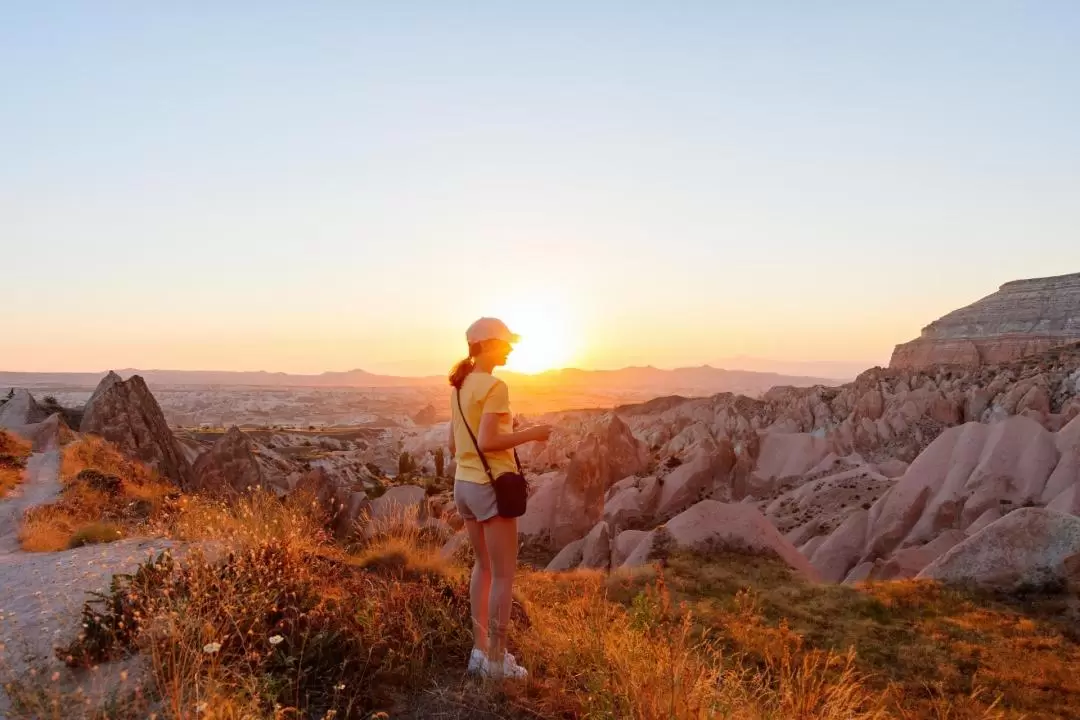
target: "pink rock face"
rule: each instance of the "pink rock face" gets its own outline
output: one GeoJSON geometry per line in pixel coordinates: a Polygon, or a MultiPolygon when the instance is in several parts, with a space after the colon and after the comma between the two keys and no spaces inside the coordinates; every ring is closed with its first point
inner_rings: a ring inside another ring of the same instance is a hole
{"type": "Polygon", "coordinates": [[[860,509],[849,515],[845,521],[819,545],[810,559],[812,564],[819,572],[822,579],[827,582],[839,582],[844,579],[858,561],[865,545],[868,523],[868,512],[860,509]]]}
{"type": "Polygon", "coordinates": [[[972,367],[1012,362],[1080,339],[1080,273],[1054,277],[1015,281],[1003,285],[997,292],[961,309],[951,312],[924,328],[920,338],[895,347],[890,368],[925,368],[936,365],[959,365],[972,367]]]}
{"type": "Polygon", "coordinates": [[[991,425],[972,423],[946,431],[918,457],[898,483],[871,508],[869,537],[864,559],[883,557],[902,545],[926,544],[946,529],[964,530],[989,509],[1038,501],[1059,460],[1054,435],[1026,417],[1012,417],[991,425]]]}
{"type": "Polygon", "coordinates": [[[670,520],[664,527],[667,534],[676,547],[702,550],[722,548],[776,556],[805,577],[817,579],[818,574],[803,555],[756,509],[746,504],[730,504],[712,500],[704,500],[670,520]]]}
{"type": "Polygon", "coordinates": [[[807,433],[769,433],[762,438],[759,454],[754,469],[754,476],[762,481],[766,481],[805,474],[823,460],[830,453],[830,445],[826,440],[807,433]]]}
{"type": "Polygon", "coordinates": [[[946,530],[931,542],[921,546],[904,548],[895,552],[890,558],[883,562],[870,573],[869,579],[880,580],[890,580],[905,579],[914,577],[929,564],[968,536],[963,532],[958,530],[946,530]]]}
{"type": "Polygon", "coordinates": [[[576,568],[581,563],[582,555],[582,549],[585,543],[585,538],[582,538],[567,544],[551,561],[546,568],[548,571],[557,572],[570,570],[576,568]]]}
{"type": "Polygon", "coordinates": [[[569,543],[583,537],[596,522],[591,521],[583,498],[580,494],[567,488],[565,474],[555,472],[532,478],[535,491],[529,498],[526,513],[518,521],[518,535],[524,542],[559,550],[569,543]]]}
{"type": "Polygon", "coordinates": [[[655,515],[658,520],[663,520],[671,517],[704,498],[708,494],[720,489],[729,478],[735,463],[735,457],[730,443],[724,442],[714,451],[702,449],[690,460],[677,467],[658,481],[660,486],[655,515]]]}
{"type": "Polygon", "coordinates": [[[621,488],[606,500],[602,518],[614,529],[643,526],[652,522],[656,513],[656,506],[661,486],[656,477],[638,478],[632,477],[633,483],[621,488]]]}
{"type": "Polygon", "coordinates": [[[611,561],[611,535],[608,523],[600,522],[594,527],[584,539],[581,549],[581,567],[597,569],[608,569],[611,561]]]}
{"type": "Polygon", "coordinates": [[[625,563],[644,538],[648,537],[651,533],[647,531],[637,530],[626,530],[617,535],[612,545],[612,555],[611,564],[613,568],[621,566],[625,563]]]}
{"type": "Polygon", "coordinates": [[[969,583],[1004,590],[1014,590],[1023,586],[1040,586],[1068,581],[1074,570],[1075,557],[1080,551],[1080,517],[1039,508],[1021,508],[996,521],[952,548],[926,567],[917,577],[955,583],[969,583]]]}

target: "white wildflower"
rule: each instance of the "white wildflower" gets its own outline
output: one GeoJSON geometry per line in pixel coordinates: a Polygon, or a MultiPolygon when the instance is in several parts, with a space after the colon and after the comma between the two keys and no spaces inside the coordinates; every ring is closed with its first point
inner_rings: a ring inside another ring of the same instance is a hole
{"type": "Polygon", "coordinates": [[[204,645],[203,650],[205,653],[212,654],[217,653],[221,648],[221,644],[216,642],[212,642],[204,645]]]}
{"type": "Polygon", "coordinates": [[[281,635],[274,635],[269,638],[269,642],[273,647],[279,644],[285,639],[281,635]]]}

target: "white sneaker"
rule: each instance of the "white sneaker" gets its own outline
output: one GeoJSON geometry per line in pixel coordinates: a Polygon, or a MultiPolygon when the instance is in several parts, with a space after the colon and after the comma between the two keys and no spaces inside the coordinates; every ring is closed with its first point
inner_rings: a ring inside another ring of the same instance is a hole
{"type": "Polygon", "coordinates": [[[486,653],[478,648],[473,648],[470,655],[467,668],[467,673],[472,674],[485,673],[488,660],[486,653]]]}
{"type": "Polygon", "coordinates": [[[523,667],[517,664],[513,655],[506,651],[502,663],[492,663],[489,659],[485,658],[483,668],[485,674],[490,677],[497,678],[524,679],[528,677],[528,671],[523,667]]]}

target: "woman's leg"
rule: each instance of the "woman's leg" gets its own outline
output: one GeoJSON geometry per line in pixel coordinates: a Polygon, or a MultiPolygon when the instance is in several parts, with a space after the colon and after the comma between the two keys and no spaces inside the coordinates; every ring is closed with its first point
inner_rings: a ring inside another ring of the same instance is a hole
{"type": "Polygon", "coordinates": [[[488,625],[489,619],[489,600],[492,582],[492,566],[483,526],[477,520],[466,520],[465,525],[474,550],[475,558],[471,576],[470,595],[474,637],[474,647],[486,653],[489,645],[488,625]]]}
{"type": "Polygon", "coordinates": [[[495,517],[483,523],[483,532],[490,561],[491,575],[491,594],[489,606],[488,655],[489,659],[501,667],[501,662],[506,650],[506,634],[509,623],[512,604],[512,586],[517,563],[518,543],[516,518],[495,517]]]}

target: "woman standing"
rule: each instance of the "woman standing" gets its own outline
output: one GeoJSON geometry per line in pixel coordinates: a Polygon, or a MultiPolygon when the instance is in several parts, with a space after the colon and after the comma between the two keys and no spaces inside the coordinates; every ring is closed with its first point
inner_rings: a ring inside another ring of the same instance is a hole
{"type": "Polygon", "coordinates": [[[518,339],[501,320],[481,317],[466,332],[470,356],[457,364],[450,374],[452,415],[450,431],[450,448],[457,464],[454,491],[455,502],[475,551],[470,590],[474,645],[468,664],[468,671],[498,677],[525,678],[527,673],[506,650],[506,635],[512,604],[512,585],[517,562],[517,518],[499,516],[493,480],[501,475],[518,471],[514,448],[529,442],[546,442],[551,432],[550,426],[536,426],[514,433],[507,385],[491,374],[494,367],[503,366],[518,339]]]}

